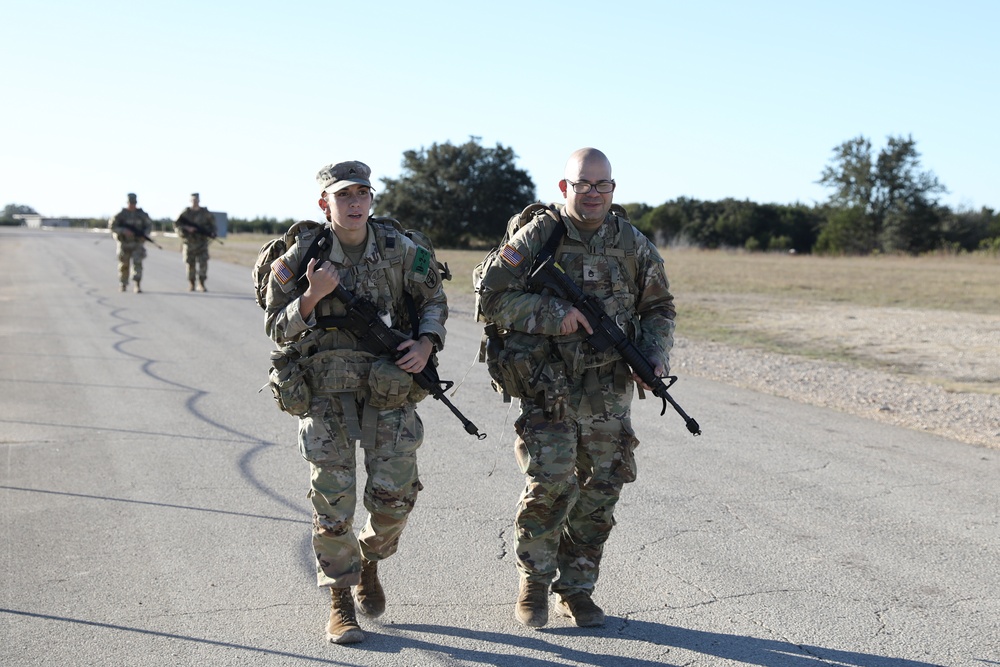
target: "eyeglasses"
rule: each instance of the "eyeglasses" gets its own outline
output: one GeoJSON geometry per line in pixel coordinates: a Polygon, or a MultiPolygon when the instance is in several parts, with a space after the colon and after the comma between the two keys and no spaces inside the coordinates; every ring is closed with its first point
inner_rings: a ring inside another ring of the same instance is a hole
{"type": "Polygon", "coordinates": [[[603,180],[596,183],[592,183],[585,181],[573,182],[566,179],[566,181],[572,188],[575,193],[580,194],[587,194],[593,189],[602,194],[612,193],[616,186],[614,180],[603,180]]]}

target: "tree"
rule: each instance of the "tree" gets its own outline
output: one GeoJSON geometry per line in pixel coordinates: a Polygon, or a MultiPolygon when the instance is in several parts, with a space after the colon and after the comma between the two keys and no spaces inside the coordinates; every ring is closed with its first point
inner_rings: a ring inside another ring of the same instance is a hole
{"type": "Polygon", "coordinates": [[[433,244],[464,248],[473,240],[483,239],[493,243],[503,236],[508,218],[535,200],[535,186],[527,172],[516,168],[514,151],[498,143],[495,148],[484,148],[479,143],[479,137],[470,137],[470,141],[458,146],[447,142],[404,152],[401,177],[397,179],[382,178],[384,188],[375,201],[376,214],[399,219],[405,226],[419,229],[429,236],[433,244]]]}
{"type": "Polygon", "coordinates": [[[24,205],[14,204],[9,204],[4,207],[3,212],[1,217],[6,218],[13,218],[13,215],[18,214],[38,214],[32,207],[24,205]]]}
{"type": "Polygon", "coordinates": [[[910,250],[915,247],[924,247],[934,232],[927,224],[939,229],[941,216],[938,210],[937,195],[948,191],[932,172],[920,171],[920,155],[912,137],[889,137],[886,146],[873,158],[871,142],[862,135],[843,143],[834,149],[834,157],[822,173],[819,183],[834,190],[829,203],[838,208],[858,208],[862,215],[839,216],[838,225],[853,220],[859,227],[853,230],[838,229],[831,237],[844,238],[845,231],[858,235],[851,245],[865,253],[880,250],[910,250]]]}

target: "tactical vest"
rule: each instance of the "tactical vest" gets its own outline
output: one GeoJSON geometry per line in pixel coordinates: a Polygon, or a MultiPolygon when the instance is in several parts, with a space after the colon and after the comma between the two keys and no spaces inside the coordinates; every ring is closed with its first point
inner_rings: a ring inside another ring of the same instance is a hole
{"type": "MultiPolygon", "coordinates": [[[[582,379],[595,411],[603,406],[601,378],[612,377],[616,390],[623,390],[630,378],[627,367],[615,349],[600,354],[584,343],[586,333],[581,331],[569,336],[551,337],[541,341],[539,336],[500,330],[488,323],[480,356],[487,364],[496,389],[509,401],[509,396],[534,399],[547,407],[567,391],[563,383],[574,383],[582,379]],[[495,332],[499,339],[489,340],[495,332]]],[[[587,292],[600,300],[609,316],[617,322],[635,343],[642,334],[635,308],[639,295],[636,231],[621,206],[611,210],[609,237],[618,236],[617,248],[593,244],[600,239],[595,235],[588,244],[563,234],[552,254],[567,274],[587,292]]],[[[541,226],[538,236],[550,243],[561,225],[557,214],[550,210],[533,211],[529,220],[541,226]]]]}

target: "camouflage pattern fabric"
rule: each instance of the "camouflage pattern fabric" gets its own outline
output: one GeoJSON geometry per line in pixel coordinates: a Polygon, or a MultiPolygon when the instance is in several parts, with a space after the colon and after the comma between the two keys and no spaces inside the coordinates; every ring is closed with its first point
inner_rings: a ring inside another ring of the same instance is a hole
{"type": "Polygon", "coordinates": [[[309,494],[314,510],[313,539],[318,585],[340,587],[357,585],[360,581],[361,557],[375,561],[387,558],[396,552],[401,534],[422,487],[419,480],[416,453],[423,440],[423,425],[413,405],[379,412],[375,443],[362,443],[367,480],[364,488],[363,503],[369,514],[366,524],[358,537],[354,535],[353,524],[357,498],[356,479],[356,449],[344,426],[343,409],[360,409],[352,393],[335,397],[316,397],[308,415],[299,420],[299,451],[310,464],[311,486],[309,494]]]}
{"type": "MultiPolygon", "coordinates": [[[[634,481],[637,473],[634,452],[638,443],[631,426],[629,406],[634,388],[630,386],[623,394],[608,393],[604,396],[606,409],[594,414],[582,388],[569,393],[570,405],[580,405],[580,410],[569,409],[562,421],[554,422],[544,409],[523,401],[515,427],[517,434],[515,449],[518,466],[527,479],[516,513],[515,555],[518,569],[526,579],[551,584],[553,592],[568,595],[581,591],[592,592],[597,581],[604,545],[614,524],[613,513],[624,483],[634,481]]],[[[610,376],[601,380],[611,383],[610,376]]]]}
{"type": "MultiPolygon", "coordinates": [[[[401,534],[420,489],[416,453],[423,440],[423,427],[413,404],[377,411],[373,440],[361,439],[367,478],[364,489],[364,504],[370,515],[364,527],[356,537],[353,528],[357,483],[355,479],[356,444],[349,427],[364,420],[367,379],[372,358],[359,350],[356,336],[345,330],[316,328],[316,317],[343,315],[343,305],[331,296],[323,299],[307,321],[300,313],[298,297],[305,285],[297,286],[295,271],[321,226],[301,232],[292,247],[273,263],[266,296],[265,329],[273,341],[282,346],[294,343],[312,363],[309,373],[313,396],[309,412],[299,420],[298,442],[300,453],[310,463],[314,522],[313,533],[319,586],[350,586],[359,583],[362,557],[375,562],[395,554],[401,534]]],[[[401,234],[393,233],[392,249],[387,248],[386,231],[368,224],[368,243],[358,266],[350,261],[334,233],[328,259],[336,266],[346,289],[373,300],[397,330],[409,332],[403,295],[404,288],[413,295],[419,321],[418,332],[435,334],[444,345],[447,304],[440,280],[428,280],[428,272],[437,270],[433,262],[422,271],[413,269],[418,247],[401,234]]]]}
{"type": "Polygon", "coordinates": [[[207,269],[209,257],[209,248],[212,239],[216,233],[216,221],[214,216],[208,209],[201,207],[197,210],[188,207],[180,215],[174,225],[175,230],[182,241],[182,257],[187,266],[187,277],[189,281],[199,280],[204,281],[207,277],[207,269]],[[195,226],[196,230],[187,229],[185,225],[195,226]]]}
{"type": "Polygon", "coordinates": [[[119,278],[122,285],[129,281],[131,264],[131,279],[137,282],[141,281],[143,273],[142,261],[146,256],[145,241],[141,236],[127,237],[124,233],[123,223],[141,230],[148,235],[152,229],[152,222],[148,215],[140,208],[133,210],[124,208],[109,220],[108,226],[116,240],[119,278]]]}
{"type": "MultiPolygon", "coordinates": [[[[594,591],[604,546],[614,522],[613,513],[623,485],[636,479],[634,451],[638,441],[631,427],[630,408],[635,386],[617,351],[597,353],[585,342],[585,332],[561,336],[558,328],[572,304],[547,292],[528,289],[528,271],[557,222],[539,215],[515,234],[506,248],[485,266],[479,295],[485,317],[503,328],[520,334],[507,339],[530,348],[547,350],[547,362],[525,381],[537,392],[535,398],[522,398],[515,428],[517,462],[527,481],[517,510],[515,548],[518,569],[525,579],[552,584],[552,591],[565,595],[594,591]]],[[[628,222],[611,214],[587,242],[563,211],[559,211],[568,231],[556,254],[561,266],[587,293],[601,299],[609,315],[623,326],[646,356],[668,370],[673,337],[675,309],[661,258],[654,246],[628,222]],[[634,234],[636,276],[632,276],[621,248],[623,234],[634,234]]]]}

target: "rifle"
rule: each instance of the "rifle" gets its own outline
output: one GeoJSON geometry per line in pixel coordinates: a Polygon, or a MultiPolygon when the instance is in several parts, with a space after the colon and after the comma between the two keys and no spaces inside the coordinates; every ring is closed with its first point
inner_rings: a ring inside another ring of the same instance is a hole
{"type": "Polygon", "coordinates": [[[654,368],[621,328],[606,312],[599,299],[586,295],[578,285],[566,275],[565,271],[555,260],[554,256],[550,255],[530,273],[530,285],[550,288],[563,298],[571,302],[587,319],[593,332],[586,340],[598,351],[603,352],[613,347],[646,385],[653,388],[653,394],[663,401],[661,416],[665,413],[668,401],[685,421],[687,429],[695,436],[702,434],[700,427],[669,394],[668,390],[677,380],[677,376],[668,376],[669,385],[656,375],[654,368]]]}
{"type": "Polygon", "coordinates": [[[147,240],[159,249],[164,249],[153,240],[150,236],[140,229],[129,223],[119,221],[117,224],[121,227],[133,233],[134,235],[147,240]]]}
{"type": "Polygon", "coordinates": [[[202,228],[195,224],[187,221],[187,219],[182,216],[178,221],[178,225],[187,231],[206,236],[213,241],[217,241],[220,245],[224,245],[224,242],[218,238],[218,234],[216,230],[212,230],[207,232],[202,228]]]}
{"type": "MultiPolygon", "coordinates": [[[[336,326],[345,328],[356,336],[362,348],[375,355],[391,354],[394,361],[406,354],[397,350],[398,345],[408,339],[390,328],[382,319],[375,304],[366,298],[354,295],[339,284],[332,295],[344,303],[348,314],[342,318],[336,318],[336,326]]],[[[445,392],[453,386],[454,382],[440,379],[435,366],[429,361],[423,370],[418,373],[411,374],[418,385],[429,392],[434,398],[444,403],[461,422],[466,432],[481,440],[487,437],[485,433],[479,433],[477,426],[464,416],[446,397],[445,392]]]]}

